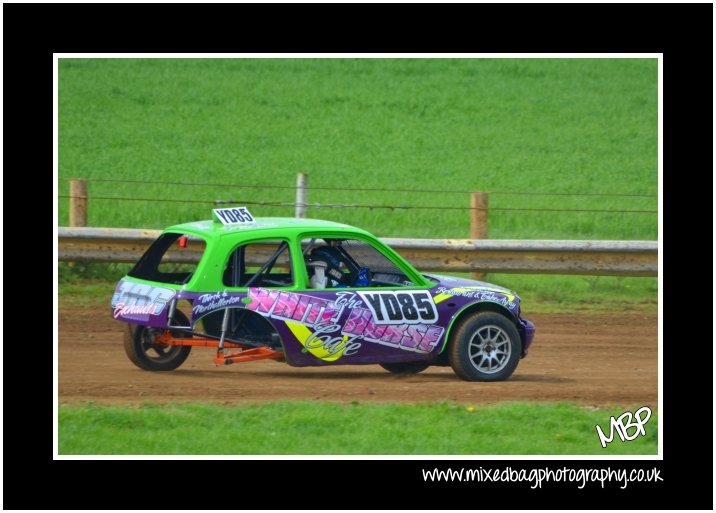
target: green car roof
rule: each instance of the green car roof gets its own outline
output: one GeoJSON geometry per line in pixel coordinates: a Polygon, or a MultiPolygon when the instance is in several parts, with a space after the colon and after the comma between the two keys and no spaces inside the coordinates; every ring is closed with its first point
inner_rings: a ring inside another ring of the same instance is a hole
{"type": "Polygon", "coordinates": [[[249,234],[253,235],[257,232],[266,232],[265,236],[286,236],[314,230],[344,231],[372,236],[369,232],[353,226],[325,220],[282,217],[257,217],[253,223],[247,223],[243,225],[225,225],[213,220],[205,220],[168,226],[164,231],[178,233],[189,233],[202,236],[210,239],[249,234]]]}

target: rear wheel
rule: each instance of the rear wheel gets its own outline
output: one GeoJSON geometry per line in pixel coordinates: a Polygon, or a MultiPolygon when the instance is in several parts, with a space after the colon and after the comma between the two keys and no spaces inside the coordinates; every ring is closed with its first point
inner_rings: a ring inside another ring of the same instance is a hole
{"type": "Polygon", "coordinates": [[[469,317],[459,326],[449,347],[448,358],[455,373],[461,378],[468,381],[497,381],[504,380],[510,377],[516,368],[521,356],[521,339],[515,326],[506,316],[493,312],[479,312],[469,317]]]}
{"type": "Polygon", "coordinates": [[[405,375],[416,374],[421,372],[429,367],[428,362],[419,361],[414,362],[403,362],[383,363],[379,365],[391,373],[405,375]]]}
{"type": "MultiPolygon", "coordinates": [[[[192,346],[173,346],[157,343],[156,337],[165,330],[140,325],[135,327],[130,326],[124,337],[124,343],[125,351],[130,360],[139,368],[150,371],[170,371],[179,367],[187,358],[191,352],[192,346]]],[[[187,327],[189,322],[183,314],[177,310],[174,315],[172,323],[187,327]]],[[[191,338],[191,334],[180,330],[171,330],[172,336],[176,338],[191,338]]]]}

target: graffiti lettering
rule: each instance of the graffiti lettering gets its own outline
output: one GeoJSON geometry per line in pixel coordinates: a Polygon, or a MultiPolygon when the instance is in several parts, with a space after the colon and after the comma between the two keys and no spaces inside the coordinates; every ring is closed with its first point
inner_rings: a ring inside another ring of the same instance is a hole
{"type": "Polygon", "coordinates": [[[267,315],[271,313],[275,304],[280,291],[258,288],[250,288],[248,292],[248,296],[251,300],[247,307],[250,310],[255,311],[258,313],[267,315]]]}
{"type": "MultiPolygon", "coordinates": [[[[288,322],[294,322],[313,330],[302,333],[298,328],[291,328],[304,347],[304,351],[318,351],[325,354],[324,359],[339,355],[339,357],[355,354],[361,346],[361,340],[422,353],[432,352],[444,334],[444,328],[430,323],[437,321],[437,310],[428,293],[415,291],[400,293],[379,292],[369,293],[339,292],[333,301],[309,295],[261,288],[249,288],[246,308],[267,317],[288,322]],[[364,300],[367,308],[363,308],[364,300]]],[[[212,298],[212,302],[224,300],[212,298]]]]}
{"type": "Polygon", "coordinates": [[[305,325],[312,326],[318,323],[332,323],[339,319],[346,305],[307,295],[257,288],[250,288],[248,292],[251,302],[247,305],[248,309],[269,317],[284,320],[290,320],[299,322],[305,325]]]}
{"type": "Polygon", "coordinates": [[[351,338],[347,336],[340,336],[341,326],[336,324],[327,324],[325,325],[317,325],[314,332],[308,338],[305,343],[304,352],[313,349],[323,349],[328,352],[329,356],[342,353],[343,356],[348,356],[355,353],[362,345],[355,341],[355,337],[351,338]],[[338,333],[339,336],[331,337],[333,333],[338,333]]]}
{"type": "Polygon", "coordinates": [[[371,311],[363,308],[353,308],[343,328],[343,335],[358,336],[364,340],[384,345],[420,352],[430,352],[438,343],[444,331],[441,326],[420,324],[380,325],[376,323],[371,311]]]}

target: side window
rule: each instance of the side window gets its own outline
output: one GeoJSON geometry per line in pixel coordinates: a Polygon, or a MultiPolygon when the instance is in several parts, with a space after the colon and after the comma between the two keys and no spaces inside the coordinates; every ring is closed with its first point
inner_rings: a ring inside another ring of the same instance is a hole
{"type": "Polygon", "coordinates": [[[309,278],[309,287],[317,289],[327,288],[366,287],[397,287],[414,285],[395,263],[386,257],[378,250],[366,242],[354,239],[310,238],[302,241],[302,248],[309,278]]]}
{"type": "Polygon", "coordinates": [[[222,281],[225,286],[232,287],[284,287],[292,285],[294,281],[291,266],[290,251],[287,242],[279,240],[270,240],[268,241],[253,242],[237,246],[231,252],[224,268],[222,281]]]}
{"type": "Polygon", "coordinates": [[[156,239],[128,274],[133,277],[158,282],[177,284],[187,283],[191,277],[206,248],[206,244],[203,240],[185,235],[174,233],[164,233],[156,239]]]}

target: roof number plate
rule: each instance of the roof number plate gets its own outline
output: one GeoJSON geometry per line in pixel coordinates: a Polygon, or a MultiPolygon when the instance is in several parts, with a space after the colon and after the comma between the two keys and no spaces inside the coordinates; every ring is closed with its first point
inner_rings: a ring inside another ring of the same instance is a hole
{"type": "Polygon", "coordinates": [[[234,208],[227,208],[213,209],[213,213],[216,220],[220,221],[224,225],[242,225],[255,222],[255,220],[246,207],[236,207],[234,208]]]}

